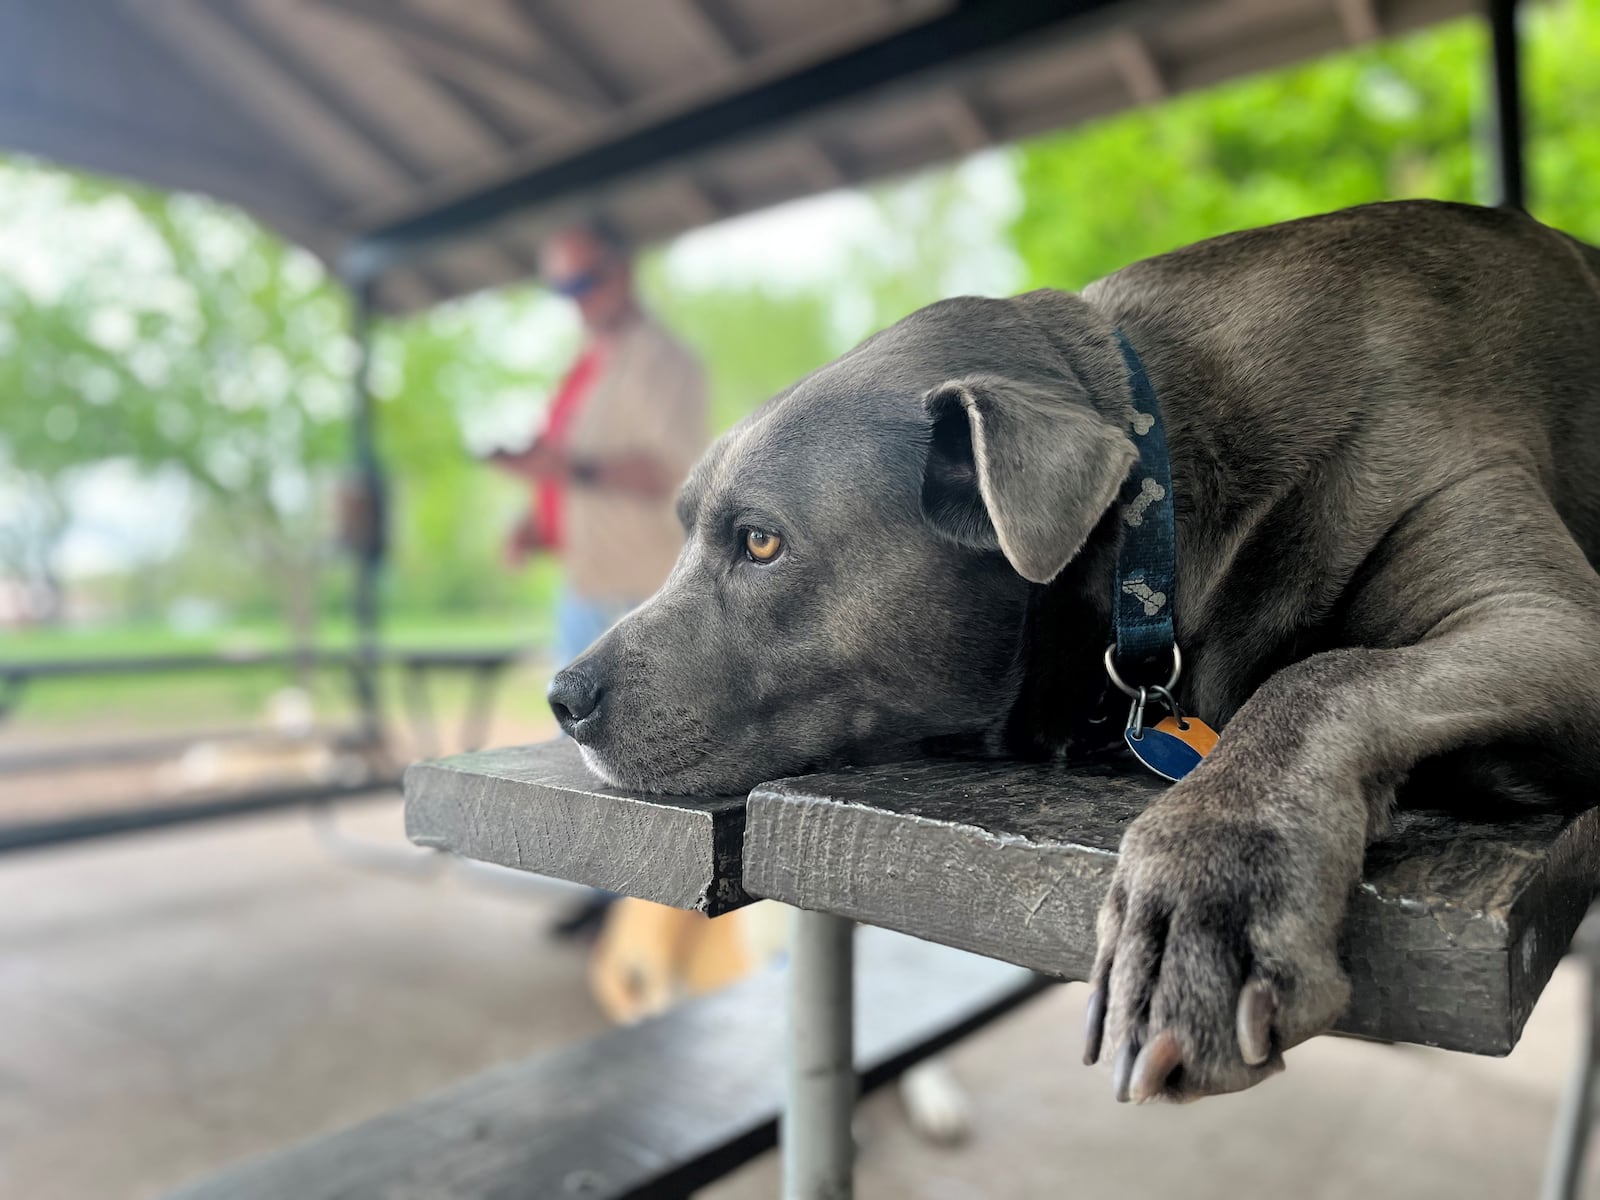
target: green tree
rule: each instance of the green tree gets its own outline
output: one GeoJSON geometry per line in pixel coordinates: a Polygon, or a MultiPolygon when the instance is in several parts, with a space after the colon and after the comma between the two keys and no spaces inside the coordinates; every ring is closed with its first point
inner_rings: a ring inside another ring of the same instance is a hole
{"type": "MultiPolygon", "coordinates": [[[[56,601],[62,588],[54,561],[75,483],[92,464],[121,460],[148,477],[178,475],[194,493],[187,538],[176,560],[143,567],[145,603],[197,585],[238,614],[277,613],[298,638],[310,638],[319,611],[343,603],[347,572],[335,570],[328,500],[348,456],[351,362],[346,295],[309,254],[285,244],[241,213],[196,197],[159,194],[24,163],[0,165],[0,194],[19,198],[19,222],[41,241],[37,270],[0,275],[0,488],[10,501],[0,513],[0,568],[56,601]]],[[[485,515],[508,499],[462,445],[460,417],[516,388],[536,392],[551,372],[486,345],[518,322],[534,301],[526,289],[443,307],[421,319],[379,323],[377,384],[381,444],[394,469],[398,518],[392,593],[424,608],[483,606],[519,593],[519,586],[492,569],[497,532],[485,515]]]]}
{"type": "MultiPolygon", "coordinates": [[[[341,335],[344,304],[309,254],[286,247],[243,215],[199,199],[122,189],[97,180],[53,171],[44,182],[49,206],[39,236],[57,238],[48,269],[0,280],[0,415],[4,462],[16,485],[62,509],[73,474],[91,462],[120,458],[147,472],[180,472],[213,510],[227,515],[235,545],[262,580],[270,581],[295,624],[306,627],[320,544],[314,535],[320,476],[340,451],[349,352],[341,335]],[[100,237],[74,245],[69,235],[75,216],[90,218],[100,237]]],[[[12,540],[32,538],[35,558],[48,562],[60,524],[37,523],[35,535],[7,521],[12,540]]],[[[40,184],[33,167],[0,165],[0,187],[14,196],[40,184]]]]}
{"type": "MultiPolygon", "coordinates": [[[[333,569],[325,497],[349,455],[347,301],[318,264],[234,211],[190,196],[164,196],[38,165],[0,160],[0,249],[9,268],[0,272],[0,570],[53,597],[62,586],[54,560],[75,482],[94,463],[117,459],[149,475],[181,476],[195,497],[186,540],[174,560],[149,567],[137,592],[148,604],[202,586],[238,613],[278,612],[301,631],[346,600],[347,572],[333,569]]],[[[1042,285],[1076,287],[1136,259],[1229,230],[1391,196],[1486,197],[1487,45],[1480,21],[1463,21],[1127,113],[1026,143],[1011,154],[1018,203],[1014,219],[994,207],[990,176],[964,166],[873,190],[879,218],[825,280],[802,285],[734,280],[695,288],[674,280],[657,254],[641,270],[650,304],[706,361],[717,430],[868,333],[941,295],[1042,285]]],[[[387,582],[390,609],[458,613],[536,607],[549,592],[549,570],[516,577],[499,568],[498,546],[526,493],[474,462],[468,436],[481,425],[528,429],[575,344],[575,330],[552,317],[551,301],[526,286],[462,301],[407,320],[382,322],[377,337],[378,428],[394,486],[394,550],[387,582]]],[[[1600,207],[1591,202],[1600,162],[1600,0],[1564,0],[1525,8],[1532,211],[1550,223],[1600,243],[1600,207]]]]}
{"type": "Polygon", "coordinates": [[[674,289],[654,262],[643,272],[650,305],[701,358],[706,365],[711,393],[711,426],[716,431],[724,430],[772,395],[833,357],[840,351],[831,324],[831,308],[827,297],[805,290],[785,292],[767,288],[739,286],[697,290],[674,289]]]}
{"type": "Polygon", "coordinates": [[[530,425],[572,348],[571,336],[558,337],[549,345],[526,345],[543,335],[538,310],[548,302],[526,286],[449,305],[427,315],[382,324],[377,335],[375,380],[380,450],[392,483],[391,554],[385,585],[389,610],[427,613],[501,611],[542,599],[550,590],[543,574],[521,577],[500,568],[500,548],[519,507],[527,504],[525,487],[500,476],[475,458],[488,447],[468,445],[464,427],[484,411],[511,409],[530,425]]]}
{"type": "MultiPolygon", "coordinates": [[[[1077,288],[1132,261],[1220,233],[1375,200],[1414,197],[1483,202],[1490,194],[1486,133],[1488,48],[1482,21],[1468,20],[1428,29],[1398,40],[1229,84],[1036,140],[1022,148],[1017,158],[1025,202],[1012,231],[1033,285],[1077,288]]],[[[1600,240],[1600,213],[1591,200],[1600,170],[1600,70],[1600,0],[1568,0],[1527,9],[1523,23],[1531,142],[1530,209],[1541,219],[1591,240],[1600,240]]]]}
{"type": "Polygon", "coordinates": [[[993,162],[986,170],[942,169],[871,190],[870,221],[863,224],[847,246],[833,247],[830,256],[848,265],[822,279],[753,282],[737,279],[699,288],[675,284],[660,255],[648,255],[642,273],[643,288],[652,309],[702,357],[711,383],[713,430],[722,431],[777,392],[843,352],[869,334],[942,297],[965,291],[1007,291],[1016,283],[1017,268],[993,200],[983,195],[982,176],[992,185],[996,175],[993,162]]]}

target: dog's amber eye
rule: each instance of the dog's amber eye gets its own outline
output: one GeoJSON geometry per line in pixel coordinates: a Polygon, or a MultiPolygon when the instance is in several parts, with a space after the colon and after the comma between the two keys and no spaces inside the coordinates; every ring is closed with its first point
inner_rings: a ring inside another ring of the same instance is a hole
{"type": "Polygon", "coordinates": [[[751,528],[743,530],[743,544],[746,555],[753,561],[760,563],[769,563],[776,559],[782,551],[783,545],[782,539],[776,534],[758,529],[751,528]]]}

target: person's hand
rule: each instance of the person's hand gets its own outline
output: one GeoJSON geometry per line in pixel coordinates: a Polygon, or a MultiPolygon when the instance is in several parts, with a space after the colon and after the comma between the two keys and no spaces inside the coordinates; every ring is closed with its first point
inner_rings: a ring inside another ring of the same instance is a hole
{"type": "Polygon", "coordinates": [[[529,513],[513,528],[503,547],[502,556],[505,567],[513,570],[521,568],[534,553],[547,548],[535,514],[529,513]]]}
{"type": "Polygon", "coordinates": [[[565,457],[541,437],[524,450],[515,452],[501,450],[491,453],[486,460],[489,464],[523,477],[538,480],[543,480],[559,474],[565,469],[565,457]]]}
{"type": "Polygon", "coordinates": [[[533,479],[542,480],[560,475],[565,470],[565,456],[542,438],[533,443],[521,456],[522,470],[533,479]]]}

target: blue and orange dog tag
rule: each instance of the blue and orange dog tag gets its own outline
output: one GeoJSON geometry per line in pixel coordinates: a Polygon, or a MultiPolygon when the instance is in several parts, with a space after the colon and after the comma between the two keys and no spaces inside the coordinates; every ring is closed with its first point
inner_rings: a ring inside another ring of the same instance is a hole
{"type": "Polygon", "coordinates": [[[1152,726],[1144,727],[1137,732],[1132,722],[1125,730],[1125,741],[1136,757],[1149,769],[1168,780],[1176,782],[1192,771],[1217,744],[1218,734],[1201,720],[1191,716],[1182,717],[1168,716],[1152,726]]]}

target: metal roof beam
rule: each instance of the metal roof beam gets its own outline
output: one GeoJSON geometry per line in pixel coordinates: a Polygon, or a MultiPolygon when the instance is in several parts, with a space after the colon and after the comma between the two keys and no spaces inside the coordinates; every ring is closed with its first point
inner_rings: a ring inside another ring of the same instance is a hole
{"type": "Polygon", "coordinates": [[[179,53],[185,61],[206,74],[214,86],[233,95],[269,128],[287,148],[326,176],[350,200],[358,203],[406,183],[405,176],[360,134],[305,93],[297,80],[286,74],[272,56],[242,34],[210,6],[193,0],[123,0],[123,9],[179,53]]]}
{"type": "Polygon", "coordinates": [[[238,34],[249,41],[282,77],[313,101],[325,120],[344,128],[371,147],[397,179],[411,185],[425,180],[430,172],[425,162],[389,128],[370,97],[358,90],[343,91],[295,39],[301,34],[278,6],[247,2],[231,6],[225,18],[238,34]]]}
{"type": "Polygon", "coordinates": [[[946,129],[957,146],[963,153],[974,153],[992,145],[1000,139],[992,123],[973,99],[958,92],[951,92],[940,100],[939,115],[946,129]]]}
{"type": "Polygon", "coordinates": [[[508,6],[531,35],[557,55],[599,107],[616,107],[626,103],[631,93],[615,74],[605,68],[591,48],[547,7],[534,0],[510,0],[508,6]]]}
{"type": "Polygon", "coordinates": [[[729,65],[739,64],[748,56],[749,50],[742,35],[735,29],[725,13],[713,8],[711,0],[675,0],[675,5],[698,42],[715,58],[729,65]]]}
{"type": "MultiPolygon", "coordinates": [[[[439,171],[438,148],[418,135],[372,90],[349,86],[351,81],[340,73],[340,59],[330,59],[313,37],[313,31],[291,19],[292,15],[266,0],[247,0],[232,11],[234,23],[332,116],[355,130],[416,184],[433,179],[439,171]]],[[[487,154],[506,146],[431,76],[420,75],[401,64],[396,68],[412,79],[428,102],[459,124],[460,133],[478,138],[477,152],[487,154]]],[[[526,275],[533,268],[516,246],[498,242],[485,245],[486,252],[500,258],[499,273],[506,276],[526,275]]],[[[437,269],[456,286],[475,286],[477,278],[446,266],[423,272],[423,284],[438,289],[438,282],[428,277],[437,269]]]]}
{"type": "Polygon", "coordinates": [[[1499,206],[1522,210],[1526,208],[1523,101],[1521,80],[1519,39],[1516,24],[1517,0],[1489,0],[1488,21],[1491,36],[1492,68],[1495,101],[1494,156],[1499,206]]]}
{"type": "Polygon", "coordinates": [[[469,86],[480,85],[486,75],[519,92],[542,118],[566,126],[588,122],[608,109],[610,103],[604,96],[554,83],[538,61],[447,26],[386,0],[319,0],[324,9],[360,21],[391,40],[415,61],[469,86]]]}
{"type": "Polygon", "coordinates": [[[381,228],[355,241],[346,254],[346,269],[356,277],[372,278],[403,262],[412,261],[433,247],[540,205],[587,196],[622,180],[688,164],[760,134],[803,123],[848,103],[925,87],[930,80],[971,68],[1001,51],[1062,31],[1112,7],[1116,0],[972,0],[917,26],[750,90],[637,130],[414,217],[381,228]]]}
{"type": "Polygon", "coordinates": [[[692,207],[697,211],[703,224],[710,224],[725,218],[734,210],[734,206],[721,194],[720,190],[710,183],[686,175],[679,182],[680,188],[692,207]]]}
{"type": "Polygon", "coordinates": [[[35,95],[20,95],[0,87],[0,142],[10,150],[78,164],[99,171],[109,171],[136,179],[149,178],[153,165],[160,169],[163,186],[218,196],[238,204],[246,204],[264,219],[299,241],[315,243],[315,224],[330,218],[340,201],[304,176],[291,178],[259,160],[239,155],[234,149],[174,138],[148,126],[109,120],[105,115],[42,105],[35,95]]]}
{"type": "Polygon", "coordinates": [[[1130,30],[1114,37],[1111,47],[1112,55],[1129,94],[1137,104],[1153,104],[1167,98],[1171,91],[1163,70],[1146,41],[1136,32],[1130,30]]]}
{"type": "Polygon", "coordinates": [[[1337,0],[1338,17],[1346,38],[1353,46],[1380,39],[1384,33],[1377,0],[1337,0]]]}
{"type": "MultiPolygon", "coordinates": [[[[369,202],[373,195],[409,188],[417,178],[412,168],[392,155],[321,90],[309,87],[305,73],[289,64],[256,29],[245,30],[197,0],[162,0],[158,3],[124,0],[124,7],[210,78],[213,85],[233,95],[304,159],[319,169],[354,203],[369,202]]],[[[455,290],[454,284],[436,284],[422,267],[416,271],[425,287],[442,295],[455,290]]]]}
{"type": "Polygon", "coordinates": [[[814,185],[825,192],[846,186],[854,175],[840,155],[818,140],[804,140],[795,145],[800,167],[814,185]]]}

